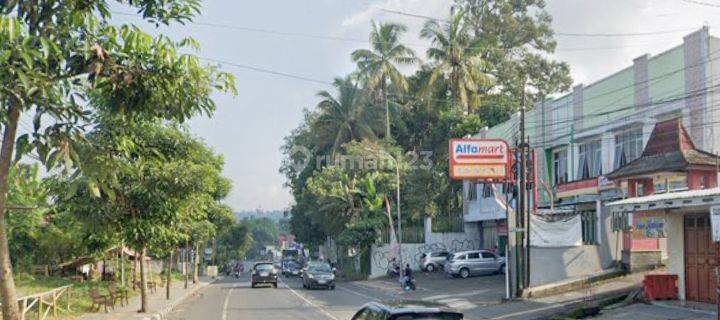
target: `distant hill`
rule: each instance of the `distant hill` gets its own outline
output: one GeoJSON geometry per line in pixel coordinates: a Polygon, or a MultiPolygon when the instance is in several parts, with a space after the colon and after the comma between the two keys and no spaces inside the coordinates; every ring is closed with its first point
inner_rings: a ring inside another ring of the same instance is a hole
{"type": "Polygon", "coordinates": [[[257,209],[259,210],[247,211],[241,211],[235,212],[235,216],[240,220],[255,218],[268,218],[276,222],[280,221],[284,216],[283,211],[279,210],[265,210],[257,209]]]}

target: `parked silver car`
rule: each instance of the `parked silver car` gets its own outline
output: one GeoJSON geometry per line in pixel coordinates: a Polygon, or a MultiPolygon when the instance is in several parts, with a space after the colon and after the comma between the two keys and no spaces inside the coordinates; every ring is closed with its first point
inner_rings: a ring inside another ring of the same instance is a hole
{"type": "Polygon", "coordinates": [[[442,269],[446,260],[450,253],[446,251],[438,251],[434,252],[427,252],[422,254],[419,263],[421,270],[429,272],[433,272],[438,269],[442,269]]]}
{"type": "Polygon", "coordinates": [[[445,263],[444,269],[449,274],[455,277],[460,276],[458,277],[466,278],[472,275],[503,273],[505,272],[506,266],[505,258],[497,255],[489,251],[483,250],[475,250],[473,251],[467,251],[459,252],[449,255],[445,263]]]}

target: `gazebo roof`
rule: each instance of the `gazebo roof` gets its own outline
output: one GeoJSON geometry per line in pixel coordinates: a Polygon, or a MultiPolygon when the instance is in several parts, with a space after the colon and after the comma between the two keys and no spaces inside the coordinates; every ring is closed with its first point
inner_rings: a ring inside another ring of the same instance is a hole
{"type": "Polygon", "coordinates": [[[681,122],[679,118],[669,120],[657,123],[641,156],[607,175],[609,179],[616,179],[634,176],[638,176],[661,172],[682,172],[687,171],[688,167],[695,166],[716,166],[716,155],[700,150],[696,149],[694,144],[681,122]]]}

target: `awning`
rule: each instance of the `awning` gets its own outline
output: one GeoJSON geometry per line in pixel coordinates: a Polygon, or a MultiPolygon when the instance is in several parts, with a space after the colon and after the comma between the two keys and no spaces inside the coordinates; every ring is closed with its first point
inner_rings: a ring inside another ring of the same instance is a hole
{"type": "Polygon", "coordinates": [[[647,196],[630,198],[607,203],[606,206],[610,207],[611,211],[618,212],[649,211],[647,210],[667,209],[687,207],[708,206],[720,204],[720,188],[712,188],[708,189],[693,190],[656,194],[647,196]]]}

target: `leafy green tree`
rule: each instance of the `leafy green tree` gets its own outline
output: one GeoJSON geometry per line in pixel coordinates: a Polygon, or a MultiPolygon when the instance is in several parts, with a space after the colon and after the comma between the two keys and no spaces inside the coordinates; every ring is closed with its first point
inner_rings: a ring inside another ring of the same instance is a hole
{"type": "Polygon", "coordinates": [[[367,107],[364,92],[360,87],[358,83],[349,76],[343,79],[337,77],[333,83],[338,93],[337,97],[326,91],[320,91],[317,95],[323,99],[317,106],[319,115],[314,122],[314,131],[318,132],[320,142],[332,145],[332,156],[341,145],[350,141],[374,138],[378,122],[382,121],[375,109],[367,107]]]}
{"type": "Polygon", "coordinates": [[[392,87],[399,93],[406,93],[409,85],[403,74],[398,70],[398,66],[413,65],[417,60],[413,51],[400,43],[400,35],[407,30],[405,26],[392,23],[383,23],[377,24],[373,22],[370,37],[371,49],[359,49],[353,52],[351,56],[353,61],[357,63],[358,69],[367,82],[367,88],[375,97],[374,101],[384,101],[386,114],[386,125],[385,138],[390,140],[390,110],[388,98],[388,92],[392,87]]]}
{"type": "MultiPolygon", "coordinates": [[[[230,89],[232,85],[229,77],[202,66],[194,56],[176,53],[178,48],[196,44],[189,40],[178,44],[164,38],[153,39],[134,28],[109,26],[110,0],[71,1],[42,0],[31,2],[12,0],[0,2],[0,109],[0,119],[4,132],[0,149],[0,292],[3,319],[18,319],[19,315],[8,244],[6,208],[8,187],[7,179],[13,156],[17,159],[30,152],[36,151],[42,163],[51,169],[60,161],[66,167],[87,168],[80,163],[75,144],[84,139],[83,132],[101,103],[106,110],[123,113],[137,117],[157,117],[182,120],[200,112],[209,112],[214,108],[209,95],[213,89],[230,89]],[[31,113],[34,117],[32,134],[17,137],[17,128],[21,115],[31,113]]],[[[126,1],[116,0],[136,9],[141,16],[147,20],[159,24],[190,21],[199,11],[200,0],[162,0],[126,1]]],[[[93,193],[97,193],[96,181],[87,180],[93,193]]]]}
{"type": "Polygon", "coordinates": [[[263,217],[258,218],[254,218],[242,220],[240,224],[245,226],[250,232],[252,239],[252,245],[249,249],[249,254],[254,257],[259,258],[265,258],[265,250],[266,246],[277,245],[279,237],[279,232],[277,224],[269,218],[263,217]]]}
{"type": "MultiPolygon", "coordinates": [[[[213,154],[208,148],[185,132],[173,126],[150,122],[135,122],[119,126],[114,117],[105,117],[89,137],[94,164],[107,166],[109,181],[98,190],[88,187],[82,188],[66,202],[72,204],[72,210],[82,217],[101,225],[110,226],[112,234],[116,234],[128,245],[140,252],[141,258],[150,250],[162,256],[178,247],[184,240],[186,227],[207,218],[205,210],[189,209],[189,199],[200,200],[203,194],[212,195],[220,171],[219,160],[207,154],[213,154]]],[[[147,311],[147,298],[144,267],[141,263],[141,291],[142,301],[141,312],[147,311]]]]}
{"type": "Polygon", "coordinates": [[[455,0],[454,8],[467,13],[466,18],[474,39],[478,39],[482,48],[482,58],[492,67],[485,71],[495,79],[495,89],[515,98],[514,103],[519,105],[519,96],[524,92],[530,95],[530,100],[539,101],[549,94],[566,91],[572,83],[569,74],[569,66],[565,63],[552,60],[546,57],[555,50],[557,44],[554,38],[551,24],[552,18],[545,9],[546,0],[494,0],[490,1],[480,0],[455,0]]]}
{"type": "Polygon", "coordinates": [[[243,260],[253,244],[252,234],[247,224],[237,222],[232,225],[223,233],[219,234],[218,243],[218,251],[223,252],[225,260],[243,260]]]}
{"type": "Polygon", "coordinates": [[[452,15],[449,22],[440,22],[436,20],[428,20],[421,31],[421,37],[431,40],[433,46],[427,50],[427,56],[433,62],[431,66],[433,70],[428,79],[424,91],[429,92],[437,83],[438,79],[443,78],[454,106],[467,113],[476,108],[479,103],[481,94],[490,86],[491,78],[484,72],[489,66],[479,53],[481,47],[480,39],[474,38],[470,32],[464,10],[452,15]]]}

